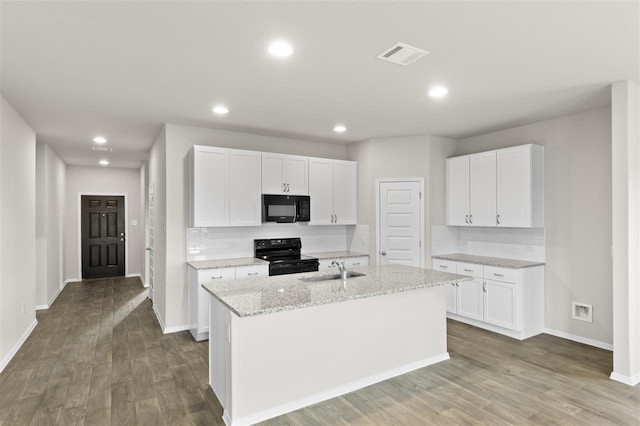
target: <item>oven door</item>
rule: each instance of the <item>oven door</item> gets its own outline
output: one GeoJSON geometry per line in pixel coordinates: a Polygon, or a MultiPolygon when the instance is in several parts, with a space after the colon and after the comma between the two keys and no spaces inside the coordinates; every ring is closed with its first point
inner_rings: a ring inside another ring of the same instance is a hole
{"type": "Polygon", "coordinates": [[[279,262],[272,262],[269,267],[269,275],[271,276],[289,274],[307,272],[311,272],[318,271],[319,267],[319,262],[317,261],[302,260],[298,261],[292,260],[291,261],[279,262]]]}

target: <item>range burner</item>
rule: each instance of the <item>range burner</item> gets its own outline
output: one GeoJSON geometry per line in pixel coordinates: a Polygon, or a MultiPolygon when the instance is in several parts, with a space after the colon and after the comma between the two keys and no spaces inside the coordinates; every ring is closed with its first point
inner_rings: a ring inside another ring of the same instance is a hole
{"type": "Polygon", "coordinates": [[[300,238],[285,238],[281,239],[254,239],[254,257],[269,261],[269,276],[306,272],[318,271],[319,264],[318,259],[300,254],[302,245],[300,238]]]}

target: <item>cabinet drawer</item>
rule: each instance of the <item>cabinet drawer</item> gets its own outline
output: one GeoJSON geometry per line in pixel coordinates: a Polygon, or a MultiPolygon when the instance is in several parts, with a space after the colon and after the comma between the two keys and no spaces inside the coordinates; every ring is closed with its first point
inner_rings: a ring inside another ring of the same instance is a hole
{"type": "Polygon", "coordinates": [[[457,265],[456,273],[462,275],[471,276],[477,278],[483,278],[483,266],[476,264],[458,262],[457,265]]]}
{"type": "Polygon", "coordinates": [[[487,279],[497,281],[513,283],[517,282],[517,269],[512,269],[490,266],[484,266],[484,279],[487,279]]]}
{"type": "Polygon", "coordinates": [[[235,280],[235,268],[223,268],[221,269],[212,269],[202,270],[198,271],[198,283],[201,284],[212,282],[225,281],[235,280]]]}
{"type": "Polygon", "coordinates": [[[238,280],[266,276],[268,276],[268,265],[256,265],[258,266],[253,266],[237,267],[235,273],[235,279],[238,280]]]}
{"type": "Polygon", "coordinates": [[[349,258],[344,259],[345,267],[350,268],[352,267],[367,266],[369,265],[368,256],[363,256],[359,257],[355,257],[349,258]]]}
{"type": "Polygon", "coordinates": [[[432,268],[435,270],[452,273],[457,273],[456,264],[456,262],[447,260],[437,259],[432,259],[432,268]]]}

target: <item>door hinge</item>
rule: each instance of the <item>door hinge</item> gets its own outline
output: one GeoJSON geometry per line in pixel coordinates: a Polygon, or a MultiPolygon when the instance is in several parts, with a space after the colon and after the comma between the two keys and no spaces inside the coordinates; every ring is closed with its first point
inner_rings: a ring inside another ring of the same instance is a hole
{"type": "Polygon", "coordinates": [[[421,201],[422,197],[422,192],[419,192],[419,198],[421,201]]]}

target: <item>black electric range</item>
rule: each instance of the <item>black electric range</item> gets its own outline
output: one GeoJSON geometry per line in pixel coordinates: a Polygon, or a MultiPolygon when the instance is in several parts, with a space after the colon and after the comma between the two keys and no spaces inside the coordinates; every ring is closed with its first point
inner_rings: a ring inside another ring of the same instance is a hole
{"type": "Polygon", "coordinates": [[[300,238],[283,238],[279,239],[254,239],[254,256],[259,259],[269,261],[269,276],[297,273],[306,272],[318,271],[319,263],[318,259],[309,256],[301,255],[301,250],[302,244],[300,238]]]}

